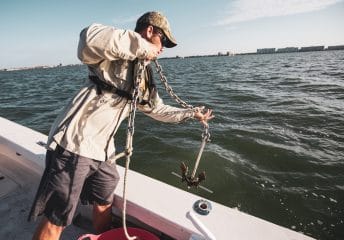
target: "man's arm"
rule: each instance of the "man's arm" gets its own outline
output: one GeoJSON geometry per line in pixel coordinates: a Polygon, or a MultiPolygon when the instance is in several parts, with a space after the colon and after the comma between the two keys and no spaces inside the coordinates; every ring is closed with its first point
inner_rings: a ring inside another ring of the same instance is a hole
{"type": "Polygon", "coordinates": [[[156,47],[141,37],[141,35],[133,31],[128,30],[116,29],[110,26],[106,26],[99,24],[93,24],[82,30],[80,34],[80,38],[78,48],[78,57],[83,63],[91,65],[96,64],[105,59],[111,61],[120,59],[133,60],[136,58],[143,59],[150,59],[152,55],[156,55],[156,47]]]}
{"type": "Polygon", "coordinates": [[[156,93],[155,102],[154,108],[147,104],[145,105],[138,105],[138,109],[147,115],[159,121],[166,122],[174,123],[178,123],[187,120],[191,118],[195,119],[199,121],[203,124],[207,124],[207,122],[215,117],[212,112],[212,110],[208,109],[204,112],[204,107],[197,107],[194,109],[189,109],[179,108],[164,104],[161,98],[156,93]]]}
{"type": "Polygon", "coordinates": [[[194,115],[195,111],[190,109],[179,108],[164,104],[162,99],[160,98],[158,94],[157,93],[154,99],[153,98],[154,104],[154,106],[150,106],[149,104],[143,105],[138,104],[138,110],[142,111],[143,113],[156,120],[164,122],[177,123],[187,120],[194,117],[194,115]]]}

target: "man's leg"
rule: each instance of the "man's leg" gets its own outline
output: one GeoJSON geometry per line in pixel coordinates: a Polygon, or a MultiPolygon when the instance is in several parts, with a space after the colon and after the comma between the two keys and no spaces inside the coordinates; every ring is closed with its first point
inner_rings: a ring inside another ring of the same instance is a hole
{"type": "Polygon", "coordinates": [[[90,176],[85,185],[88,192],[89,202],[93,204],[93,225],[95,230],[100,233],[111,229],[112,221],[112,205],[114,198],[114,191],[118,183],[119,179],[119,175],[116,168],[116,164],[110,164],[107,162],[102,162],[96,161],[98,165],[97,171],[91,176],[90,176]]]}
{"type": "Polygon", "coordinates": [[[106,232],[104,231],[110,230],[111,226],[112,219],[112,215],[111,208],[112,204],[104,205],[99,205],[95,203],[94,202],[93,209],[93,225],[96,231],[99,233],[106,232]]]}
{"type": "Polygon", "coordinates": [[[52,223],[45,217],[43,217],[43,218],[37,227],[32,239],[35,240],[58,240],[64,228],[64,226],[58,226],[52,223]]]}
{"type": "Polygon", "coordinates": [[[42,178],[40,186],[43,188],[38,190],[29,219],[42,214],[45,216],[38,225],[33,237],[34,240],[42,239],[47,240],[58,240],[65,226],[71,223],[85,179],[90,171],[90,164],[93,164],[93,160],[87,159],[70,152],[59,146],[47,156],[47,165],[46,169],[50,173],[42,178]]]}

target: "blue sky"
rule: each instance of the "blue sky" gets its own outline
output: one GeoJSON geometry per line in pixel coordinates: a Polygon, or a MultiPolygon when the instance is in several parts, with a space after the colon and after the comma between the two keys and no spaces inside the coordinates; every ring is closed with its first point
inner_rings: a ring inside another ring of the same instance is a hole
{"type": "Polygon", "coordinates": [[[79,63],[76,53],[79,31],[90,24],[96,22],[126,29],[133,29],[137,18],[145,12],[155,10],[163,12],[169,19],[173,33],[178,42],[178,46],[172,49],[165,49],[163,57],[214,54],[221,52],[254,52],[257,48],[320,45],[344,45],[344,0],[218,0],[176,0],[172,1],[150,0],[129,0],[125,1],[105,0],[90,1],[54,0],[2,0],[0,4],[0,68],[6,68],[45,65],[70,64],[79,63]]]}

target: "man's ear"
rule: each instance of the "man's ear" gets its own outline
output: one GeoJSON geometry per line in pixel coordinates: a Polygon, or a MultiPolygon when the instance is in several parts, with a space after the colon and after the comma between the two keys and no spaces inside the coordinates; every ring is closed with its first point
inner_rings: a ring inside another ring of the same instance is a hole
{"type": "Polygon", "coordinates": [[[154,30],[152,25],[149,25],[146,29],[146,35],[148,39],[151,39],[153,35],[153,30],[154,30]]]}

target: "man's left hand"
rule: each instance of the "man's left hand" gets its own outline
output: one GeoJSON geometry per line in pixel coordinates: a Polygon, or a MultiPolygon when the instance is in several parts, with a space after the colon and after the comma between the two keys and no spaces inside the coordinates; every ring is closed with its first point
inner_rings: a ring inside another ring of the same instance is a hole
{"type": "Polygon", "coordinates": [[[207,109],[206,111],[204,107],[198,107],[195,112],[194,114],[194,118],[200,121],[203,125],[207,125],[208,124],[207,122],[215,117],[213,114],[213,113],[212,109],[207,109]]]}

